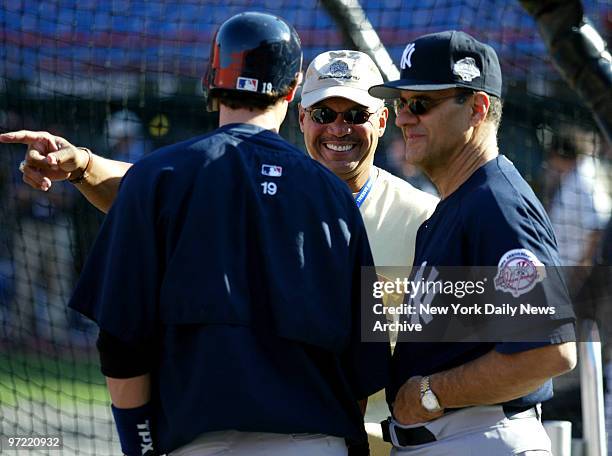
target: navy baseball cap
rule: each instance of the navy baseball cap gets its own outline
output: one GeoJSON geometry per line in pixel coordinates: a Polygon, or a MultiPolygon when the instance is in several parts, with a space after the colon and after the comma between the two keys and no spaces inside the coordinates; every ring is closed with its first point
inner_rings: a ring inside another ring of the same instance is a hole
{"type": "Polygon", "coordinates": [[[400,79],[371,87],[369,91],[370,95],[383,99],[400,98],[400,89],[419,91],[431,91],[459,87],[485,92],[501,98],[502,86],[502,77],[499,61],[495,50],[490,46],[480,42],[468,34],[460,31],[445,31],[422,36],[407,45],[402,55],[400,66],[400,79]]]}

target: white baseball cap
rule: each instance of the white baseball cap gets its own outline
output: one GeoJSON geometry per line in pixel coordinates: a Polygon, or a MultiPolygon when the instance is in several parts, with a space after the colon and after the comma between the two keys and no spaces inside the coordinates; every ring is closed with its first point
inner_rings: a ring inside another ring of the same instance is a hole
{"type": "Polygon", "coordinates": [[[336,97],[346,98],[366,107],[376,110],[383,106],[384,101],[378,98],[372,97],[368,92],[369,87],[384,83],[381,73],[371,58],[366,54],[358,51],[348,50],[339,50],[321,53],[312,61],[307,69],[301,95],[301,106],[307,108],[327,98],[336,97]]]}

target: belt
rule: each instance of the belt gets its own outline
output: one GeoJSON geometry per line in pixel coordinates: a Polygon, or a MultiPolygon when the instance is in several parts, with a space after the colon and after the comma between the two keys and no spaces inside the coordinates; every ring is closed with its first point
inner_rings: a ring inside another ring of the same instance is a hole
{"type": "MultiPolygon", "coordinates": [[[[383,440],[392,444],[397,447],[420,445],[433,442],[437,440],[434,434],[424,426],[405,428],[398,426],[390,417],[380,423],[382,430],[383,440]]],[[[508,419],[519,418],[517,415],[521,414],[520,418],[532,418],[530,417],[540,418],[538,411],[537,406],[519,407],[513,407],[504,405],[503,410],[504,414],[508,419]]]]}
{"type": "Polygon", "coordinates": [[[404,428],[398,427],[393,420],[389,418],[380,423],[384,441],[392,443],[395,447],[401,447],[415,445],[419,445],[436,441],[434,434],[425,427],[423,426],[411,428],[404,428]]]}

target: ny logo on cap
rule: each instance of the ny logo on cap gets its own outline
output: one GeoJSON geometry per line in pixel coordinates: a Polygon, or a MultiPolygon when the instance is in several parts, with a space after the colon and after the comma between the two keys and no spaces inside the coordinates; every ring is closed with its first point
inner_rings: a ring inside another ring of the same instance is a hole
{"type": "Polygon", "coordinates": [[[411,63],[411,57],[415,50],[415,44],[413,43],[409,43],[411,44],[408,44],[403,52],[401,59],[400,65],[401,69],[405,69],[406,67],[411,68],[412,64],[411,63]]]}

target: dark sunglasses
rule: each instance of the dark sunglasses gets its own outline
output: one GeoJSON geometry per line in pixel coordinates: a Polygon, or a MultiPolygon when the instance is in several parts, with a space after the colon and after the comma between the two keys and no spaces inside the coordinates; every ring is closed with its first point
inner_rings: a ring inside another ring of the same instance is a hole
{"type": "Polygon", "coordinates": [[[448,96],[434,99],[426,98],[412,98],[407,100],[400,98],[394,100],[394,108],[396,115],[402,112],[407,108],[414,115],[418,116],[427,114],[432,109],[446,100],[455,98],[458,103],[463,103],[467,100],[468,96],[474,93],[470,91],[464,91],[448,96]]]}
{"type": "Polygon", "coordinates": [[[317,108],[306,109],[313,121],[319,124],[328,124],[334,122],[339,114],[341,114],[345,122],[349,124],[353,124],[357,125],[366,123],[372,114],[375,114],[363,109],[352,109],[342,112],[337,112],[328,107],[315,107],[317,108]]]}

